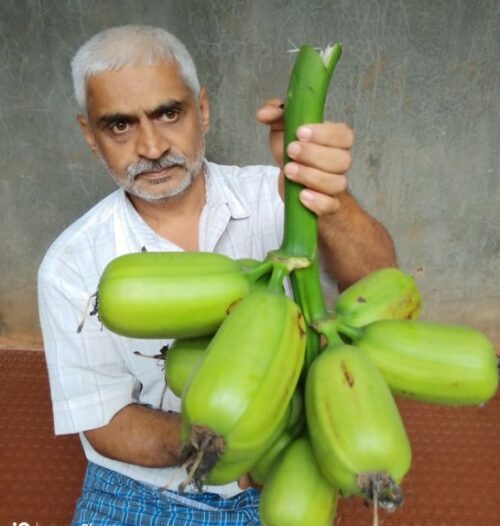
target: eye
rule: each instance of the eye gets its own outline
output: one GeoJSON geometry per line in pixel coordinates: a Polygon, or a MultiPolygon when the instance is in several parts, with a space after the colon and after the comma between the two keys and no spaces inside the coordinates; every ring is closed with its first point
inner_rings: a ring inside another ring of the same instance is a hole
{"type": "Polygon", "coordinates": [[[130,128],[130,123],[125,121],[120,121],[113,123],[109,128],[112,133],[116,135],[120,135],[126,133],[130,128]]]}
{"type": "Polygon", "coordinates": [[[166,109],[160,116],[160,120],[164,122],[168,122],[170,123],[175,122],[179,119],[180,115],[180,111],[177,109],[166,109]]]}

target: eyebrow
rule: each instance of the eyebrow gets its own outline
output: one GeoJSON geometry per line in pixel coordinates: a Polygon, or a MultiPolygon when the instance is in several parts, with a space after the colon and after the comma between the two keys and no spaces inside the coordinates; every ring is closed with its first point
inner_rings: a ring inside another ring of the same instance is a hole
{"type": "Polygon", "coordinates": [[[97,124],[99,128],[103,128],[109,126],[118,122],[132,122],[138,119],[134,116],[129,114],[121,113],[108,113],[103,115],[98,119],[97,124]]]}
{"type": "MultiPolygon", "coordinates": [[[[115,113],[107,113],[103,115],[98,119],[97,123],[99,127],[104,127],[109,126],[118,122],[134,122],[138,120],[137,115],[117,112],[115,113]]],[[[145,112],[148,118],[155,118],[168,111],[178,109],[182,109],[186,104],[184,101],[173,99],[167,101],[152,109],[145,112]]]]}
{"type": "Polygon", "coordinates": [[[183,109],[186,105],[185,101],[175,100],[169,100],[150,111],[146,111],[146,115],[150,118],[155,118],[169,111],[183,109]]]}

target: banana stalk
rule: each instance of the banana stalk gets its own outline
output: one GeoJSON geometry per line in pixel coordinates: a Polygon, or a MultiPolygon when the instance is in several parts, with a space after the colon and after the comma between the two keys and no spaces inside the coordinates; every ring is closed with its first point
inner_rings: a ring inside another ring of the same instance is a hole
{"type": "MultiPolygon", "coordinates": [[[[338,43],[328,47],[319,54],[314,48],[307,46],[301,47],[293,68],[289,83],[284,115],[285,124],[284,145],[284,163],[290,162],[287,152],[287,147],[291,142],[296,140],[297,129],[302,125],[322,122],[325,102],[330,78],[341,55],[342,46],[338,43]]],[[[280,252],[290,256],[308,257],[312,260],[316,256],[317,248],[317,216],[301,204],[299,195],[304,186],[285,178],[285,214],[284,237],[280,252]]]]}
{"type": "Polygon", "coordinates": [[[380,506],[390,508],[401,505],[402,495],[398,485],[409,468],[411,460],[411,448],[398,409],[383,377],[364,351],[348,345],[343,345],[323,351],[315,360],[309,370],[306,385],[306,409],[308,428],[315,456],[324,475],[334,487],[338,488],[344,496],[361,495],[368,499],[376,497],[380,506]]]}
{"type": "Polygon", "coordinates": [[[227,315],[232,306],[250,293],[254,282],[271,269],[271,263],[266,263],[248,270],[246,266],[224,255],[212,253],[164,252],[144,252],[121,256],[111,261],[102,273],[97,292],[97,312],[99,319],[106,328],[118,334],[134,338],[186,338],[213,334],[227,315]]]}
{"type": "MultiPolygon", "coordinates": [[[[304,186],[285,178],[284,187],[285,214],[284,237],[279,252],[284,255],[306,257],[311,265],[302,269],[296,269],[291,275],[291,281],[294,297],[304,314],[307,324],[307,351],[305,365],[306,370],[320,351],[321,345],[319,335],[311,329],[312,324],[325,316],[326,311],[318,271],[317,248],[318,227],[316,215],[301,204],[299,195],[304,186]]],[[[318,53],[314,48],[307,46],[301,47],[290,77],[284,114],[285,129],[284,138],[284,163],[290,162],[287,152],[288,145],[296,139],[297,129],[302,125],[322,122],[324,109],[329,82],[342,51],[341,45],[338,43],[318,53]]]]}
{"type": "Polygon", "coordinates": [[[498,384],[497,360],[493,344],[480,332],[468,327],[409,320],[384,320],[378,321],[359,329],[338,325],[338,330],[352,340],[354,345],[367,353],[383,375],[391,390],[401,396],[431,403],[451,405],[473,405],[483,403],[495,395],[498,384]]]}

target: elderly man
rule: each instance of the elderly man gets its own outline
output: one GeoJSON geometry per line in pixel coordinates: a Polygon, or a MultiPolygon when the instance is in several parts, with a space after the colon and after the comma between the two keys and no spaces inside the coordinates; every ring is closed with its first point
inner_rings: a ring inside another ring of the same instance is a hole
{"type": "Polygon", "coordinates": [[[167,341],[136,340],[120,337],[101,327],[96,317],[88,319],[81,334],[75,333],[79,320],[106,264],[121,254],[140,251],[214,251],[234,258],[261,258],[280,245],[283,225],[283,205],[280,196],[284,176],[305,185],[300,200],[319,217],[322,258],[326,270],[341,290],[375,268],[396,265],[392,243],[384,228],[359,206],[346,189],[346,173],[351,164],[352,130],[344,124],[328,123],[302,126],[287,152],[293,161],[282,166],[282,100],[270,100],[257,112],[258,121],[270,126],[270,145],[279,168],[266,166],[235,167],[214,164],[204,158],[204,139],[209,127],[209,104],[206,89],[200,87],[193,61],[182,43],[163,29],[141,26],[124,26],[98,33],[80,48],[72,62],[74,89],[80,108],[78,120],[88,145],[120,187],[62,233],[47,252],[39,272],[39,307],[50,380],[56,434],[79,433],[89,465],[72,524],[117,525],[258,524],[258,492],[242,480],[223,486],[205,488],[204,493],[176,491],[186,474],[175,467],[179,456],[180,402],[166,386],[161,365],[134,354],[135,350],[154,356],[167,341]]]}

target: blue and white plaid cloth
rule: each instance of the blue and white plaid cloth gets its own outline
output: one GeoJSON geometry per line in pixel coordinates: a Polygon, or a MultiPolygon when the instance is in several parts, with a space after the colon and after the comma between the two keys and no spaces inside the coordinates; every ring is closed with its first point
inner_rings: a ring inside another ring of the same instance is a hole
{"type": "Polygon", "coordinates": [[[154,488],[97,465],[89,462],[83,485],[81,496],[78,500],[72,526],[225,526],[260,526],[258,512],[259,494],[253,487],[229,499],[225,499],[214,493],[184,493],[154,488]]]}

